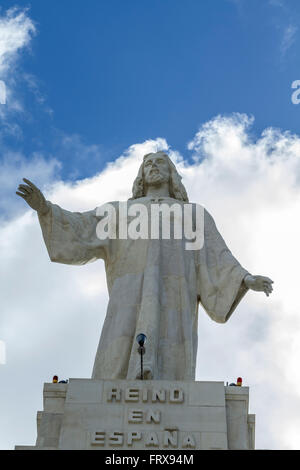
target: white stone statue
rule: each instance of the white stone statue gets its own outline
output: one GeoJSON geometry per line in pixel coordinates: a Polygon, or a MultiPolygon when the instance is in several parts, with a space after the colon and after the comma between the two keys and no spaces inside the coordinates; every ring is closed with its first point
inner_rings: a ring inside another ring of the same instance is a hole
{"type": "MultiPolygon", "coordinates": [[[[218,231],[211,215],[204,209],[204,243],[202,248],[197,250],[187,250],[182,239],[128,239],[114,238],[100,239],[95,232],[100,218],[96,209],[81,213],[67,211],[48,201],[33,183],[24,178],[25,184],[20,184],[17,192],[31,207],[37,211],[45,243],[52,262],[80,265],[102,258],[105,262],[109,299],[107,312],[94,364],[92,379],[135,379],[140,377],[140,358],[135,337],[142,332],[148,337],[144,359],[144,379],[195,380],[195,372],[198,336],[198,308],[199,302],[211,318],[220,324],[227,321],[248,289],[265,292],[267,296],[272,292],[272,280],[263,276],[254,276],[241,266],[231,253],[218,231]]],[[[182,206],[189,204],[185,189],[174,165],[164,152],[146,154],[133,187],[133,196],[128,202],[128,207],[138,202],[149,210],[153,204],[164,203],[170,206],[176,202],[182,206]]],[[[110,204],[118,210],[118,201],[110,204]]]]}

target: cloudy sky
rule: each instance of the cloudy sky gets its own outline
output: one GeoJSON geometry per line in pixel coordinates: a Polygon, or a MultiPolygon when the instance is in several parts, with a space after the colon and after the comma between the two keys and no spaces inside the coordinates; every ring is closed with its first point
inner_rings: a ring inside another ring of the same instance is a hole
{"type": "Polygon", "coordinates": [[[239,375],[250,388],[250,412],[256,414],[256,447],[262,449],[300,449],[300,313],[298,296],[300,177],[300,106],[292,103],[292,83],[299,78],[300,7],[297,0],[215,0],[208,2],[171,0],[146,2],[133,0],[89,1],[32,0],[28,2],[3,0],[0,12],[0,219],[0,287],[0,449],[12,449],[15,444],[33,445],[36,437],[36,412],[42,409],[42,387],[55,373],[61,378],[90,377],[108,301],[103,261],[80,267],[50,264],[36,216],[14,193],[23,176],[35,182],[50,200],[69,210],[84,211],[110,200],[125,200],[131,196],[131,188],[143,155],[152,150],[166,150],[177,165],[191,201],[202,203],[208,209],[232,252],[249,272],[268,276],[274,280],[274,293],[268,298],[262,293],[249,292],[227,324],[215,324],[200,308],[197,380],[235,381],[239,375]]]}

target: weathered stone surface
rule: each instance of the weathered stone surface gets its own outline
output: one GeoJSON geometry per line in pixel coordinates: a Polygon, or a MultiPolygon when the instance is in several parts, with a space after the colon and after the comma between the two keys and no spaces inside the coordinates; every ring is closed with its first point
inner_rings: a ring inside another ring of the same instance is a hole
{"type": "MultiPolygon", "coordinates": [[[[248,415],[249,387],[224,387],[224,382],[163,381],[130,381],[120,380],[112,381],[81,379],[70,379],[69,384],[44,384],[44,411],[38,413],[38,436],[35,449],[88,449],[92,450],[111,449],[184,449],[188,450],[207,449],[254,449],[254,432],[255,422],[254,415],[248,415]]],[[[16,449],[24,449],[24,446],[16,446],[16,449]]]]}
{"type": "Polygon", "coordinates": [[[227,424],[228,434],[228,444],[230,449],[248,449],[254,446],[254,434],[255,420],[254,415],[248,415],[249,399],[249,392],[248,387],[225,387],[226,407],[227,424]]]}

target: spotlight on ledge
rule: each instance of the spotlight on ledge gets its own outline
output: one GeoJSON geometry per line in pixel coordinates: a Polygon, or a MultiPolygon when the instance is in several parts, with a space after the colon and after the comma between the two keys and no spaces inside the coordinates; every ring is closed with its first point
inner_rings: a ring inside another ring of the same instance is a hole
{"type": "Polygon", "coordinates": [[[142,347],[143,347],[147,339],[146,335],[142,334],[138,334],[140,335],[137,335],[136,340],[141,348],[142,347]]]}

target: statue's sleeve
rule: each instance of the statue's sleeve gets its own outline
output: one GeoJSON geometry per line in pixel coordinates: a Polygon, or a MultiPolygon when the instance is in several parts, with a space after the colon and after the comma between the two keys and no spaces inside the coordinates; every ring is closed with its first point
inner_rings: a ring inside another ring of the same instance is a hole
{"type": "Polygon", "coordinates": [[[51,261],[65,264],[80,265],[88,263],[100,258],[106,259],[109,240],[100,240],[97,236],[96,229],[99,218],[96,214],[96,209],[82,213],[78,212],[71,212],[63,209],[47,200],[48,206],[50,210],[44,215],[38,215],[41,227],[43,236],[47,249],[51,261]]]}
{"type": "Polygon", "coordinates": [[[244,277],[250,272],[243,268],[228,248],[225,242],[219,232],[211,215],[205,209],[204,218],[204,244],[202,249],[198,253],[198,264],[197,268],[198,282],[198,296],[201,303],[208,315],[216,322],[223,323],[227,321],[237,306],[248,290],[243,281],[244,277]]]}

